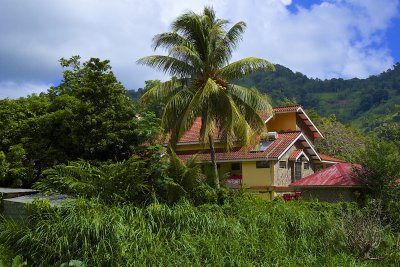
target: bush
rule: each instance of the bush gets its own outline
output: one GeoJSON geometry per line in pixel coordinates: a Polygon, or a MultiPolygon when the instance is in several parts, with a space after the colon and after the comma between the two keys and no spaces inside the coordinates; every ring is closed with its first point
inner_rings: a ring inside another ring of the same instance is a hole
{"type": "Polygon", "coordinates": [[[104,163],[97,166],[86,161],[81,160],[75,162],[71,162],[67,165],[58,165],[43,172],[45,177],[34,185],[35,188],[47,193],[57,192],[58,193],[68,194],[80,197],[90,198],[97,197],[107,204],[126,202],[141,204],[147,203],[153,201],[153,196],[157,196],[157,193],[162,191],[162,185],[164,177],[163,172],[165,169],[164,162],[161,158],[161,151],[159,147],[149,147],[144,155],[135,155],[126,161],[114,163],[104,163]]]}

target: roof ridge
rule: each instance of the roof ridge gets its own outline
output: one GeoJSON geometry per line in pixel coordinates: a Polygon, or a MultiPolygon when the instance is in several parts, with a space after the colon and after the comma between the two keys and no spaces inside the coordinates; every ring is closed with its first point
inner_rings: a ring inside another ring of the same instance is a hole
{"type": "Polygon", "coordinates": [[[284,108],[299,107],[303,107],[300,105],[290,105],[288,106],[277,106],[273,107],[273,109],[278,108],[284,108]]]}

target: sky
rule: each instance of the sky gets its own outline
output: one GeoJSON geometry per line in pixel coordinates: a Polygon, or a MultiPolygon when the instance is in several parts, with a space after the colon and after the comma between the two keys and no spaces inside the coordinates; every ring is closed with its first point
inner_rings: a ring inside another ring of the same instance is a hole
{"type": "Polygon", "coordinates": [[[234,23],[244,20],[247,24],[247,29],[239,46],[233,56],[232,61],[245,57],[252,56],[266,59],[275,64],[280,64],[313,78],[327,79],[332,78],[363,78],[381,73],[400,61],[400,0],[213,0],[82,0],[78,1],[66,0],[0,0],[0,98],[15,98],[45,91],[51,86],[59,84],[62,79],[62,70],[58,61],[61,57],[68,58],[74,55],[80,55],[83,62],[92,57],[110,60],[113,72],[127,89],[143,88],[145,80],[157,79],[166,80],[167,76],[150,68],[136,64],[137,60],[142,57],[155,54],[166,54],[161,50],[154,51],[151,47],[151,40],[154,35],[170,31],[170,24],[178,16],[189,9],[200,13],[205,5],[213,6],[219,18],[227,19],[234,23]]]}

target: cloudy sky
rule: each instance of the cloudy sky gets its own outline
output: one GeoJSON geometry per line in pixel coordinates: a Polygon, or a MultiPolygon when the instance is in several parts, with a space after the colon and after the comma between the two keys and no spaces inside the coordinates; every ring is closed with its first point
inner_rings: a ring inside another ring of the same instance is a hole
{"type": "Polygon", "coordinates": [[[114,73],[127,89],[135,89],[143,87],[145,79],[167,79],[163,74],[135,63],[138,58],[155,53],[150,47],[152,37],[156,34],[168,31],[171,21],[183,12],[189,10],[200,12],[204,5],[212,5],[215,9],[218,17],[228,19],[233,22],[244,20],[248,26],[241,45],[234,55],[234,59],[250,56],[261,57],[303,73],[310,77],[317,77],[322,79],[336,77],[348,78],[357,77],[362,78],[385,71],[400,60],[400,0],[202,0],[34,0],[0,0],[0,98],[13,98],[47,90],[49,86],[58,84],[61,80],[62,70],[58,62],[61,57],[68,58],[73,55],[81,55],[83,61],[93,57],[110,60],[114,73]]]}

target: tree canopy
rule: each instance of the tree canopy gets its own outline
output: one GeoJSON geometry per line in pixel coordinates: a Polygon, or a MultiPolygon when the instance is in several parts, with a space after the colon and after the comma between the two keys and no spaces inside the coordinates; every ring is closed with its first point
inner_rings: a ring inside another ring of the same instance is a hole
{"type": "Polygon", "coordinates": [[[61,58],[60,63],[64,69],[63,79],[59,85],[51,88],[45,93],[12,100],[8,99],[0,100],[0,152],[0,185],[28,186],[39,178],[43,170],[58,164],[73,160],[82,159],[94,161],[121,160],[129,158],[135,150],[140,150],[141,144],[155,142],[161,133],[158,119],[153,115],[145,113],[139,116],[132,100],[126,96],[126,90],[113,74],[108,60],[102,61],[94,57],[81,65],[78,55],[67,60],[61,58]]]}

